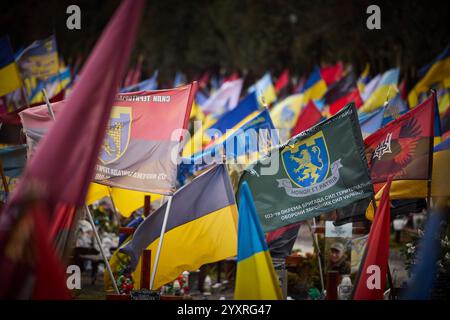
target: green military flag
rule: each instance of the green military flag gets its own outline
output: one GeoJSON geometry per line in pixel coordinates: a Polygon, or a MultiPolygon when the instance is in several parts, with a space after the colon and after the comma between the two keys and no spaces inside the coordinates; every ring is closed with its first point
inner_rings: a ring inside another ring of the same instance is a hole
{"type": "Polygon", "coordinates": [[[272,150],[270,157],[260,160],[244,172],[240,183],[247,182],[252,192],[255,204],[264,232],[269,231],[345,207],[353,203],[372,197],[373,189],[364,152],[364,146],[357,116],[357,112],[354,104],[350,103],[334,116],[299,134],[291,139],[285,144],[272,150]]]}

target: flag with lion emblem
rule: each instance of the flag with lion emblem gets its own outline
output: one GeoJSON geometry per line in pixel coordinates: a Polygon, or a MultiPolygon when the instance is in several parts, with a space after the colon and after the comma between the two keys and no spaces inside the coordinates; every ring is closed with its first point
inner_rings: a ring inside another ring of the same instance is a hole
{"type": "Polygon", "coordinates": [[[363,142],[357,116],[357,112],[354,104],[350,103],[334,116],[290,139],[285,145],[272,150],[270,158],[262,159],[254,165],[246,169],[242,177],[241,182],[247,181],[252,193],[254,201],[264,232],[269,231],[347,206],[353,203],[369,198],[373,195],[373,190],[364,153],[363,142]]]}
{"type": "MultiPolygon", "coordinates": [[[[114,187],[161,194],[172,194],[174,190],[177,172],[177,159],[181,145],[182,129],[186,128],[197,84],[195,83],[173,89],[135,92],[122,94],[116,96],[96,167],[95,178],[96,182],[114,187]]],[[[33,152],[39,142],[54,122],[45,106],[38,106],[21,112],[20,116],[26,133],[29,150],[33,152]]],[[[65,105],[65,101],[51,104],[57,118],[65,105]]]]}

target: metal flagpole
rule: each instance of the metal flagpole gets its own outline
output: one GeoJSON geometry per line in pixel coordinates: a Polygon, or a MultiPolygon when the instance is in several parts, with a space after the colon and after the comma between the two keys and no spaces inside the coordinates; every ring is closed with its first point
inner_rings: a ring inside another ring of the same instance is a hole
{"type": "Polygon", "coordinates": [[[152,269],[152,271],[150,283],[150,288],[148,289],[152,290],[155,278],[157,268],[161,250],[164,236],[166,229],[167,222],[172,202],[173,195],[171,195],[168,200],[165,212],[163,223],[161,230],[160,237],[154,263],[152,269]]]}
{"type": "Polygon", "coordinates": [[[50,103],[49,99],[46,92],[45,87],[44,89],[43,87],[42,92],[44,96],[45,102],[46,100],[47,107],[51,116],[54,121],[55,119],[55,115],[50,103]]]}
{"type": "Polygon", "coordinates": [[[112,196],[111,189],[109,186],[106,186],[112,206],[112,208],[114,215],[114,220],[116,221],[120,220],[120,215],[117,210],[114,200],[112,196]]]}
{"type": "Polygon", "coordinates": [[[121,294],[118,288],[112,271],[109,262],[106,257],[105,253],[102,247],[100,238],[96,228],[95,225],[93,218],[87,205],[85,205],[85,208],[90,222],[92,226],[97,243],[99,247],[100,252],[103,258],[114,288],[117,294],[121,294]]]}
{"type": "MultiPolygon", "coordinates": [[[[114,288],[117,294],[121,294],[118,288],[113,274],[108,260],[107,259],[102,247],[100,239],[93,219],[89,209],[87,205],[85,205],[86,212],[88,216],[90,222],[93,228],[93,231],[102,256],[110,277],[114,288]]],[[[46,101],[47,107],[51,116],[54,121],[55,119],[55,115],[52,108],[46,93],[45,89],[42,89],[43,94],[46,101]]]]}
{"type": "Polygon", "coordinates": [[[25,90],[23,82],[22,85],[21,91],[22,97],[26,104],[27,108],[31,107],[30,106],[30,103],[29,103],[25,90]]]}

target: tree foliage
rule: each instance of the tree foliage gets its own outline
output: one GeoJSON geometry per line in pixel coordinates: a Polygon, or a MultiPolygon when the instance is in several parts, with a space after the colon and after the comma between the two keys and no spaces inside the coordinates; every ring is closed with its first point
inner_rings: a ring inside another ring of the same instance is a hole
{"type": "MultiPolygon", "coordinates": [[[[316,64],[332,63],[338,60],[351,63],[359,70],[363,68],[366,62],[371,62],[372,72],[378,72],[394,66],[400,66],[405,76],[414,77],[419,68],[429,62],[442,51],[450,41],[449,2],[400,0],[396,1],[375,1],[381,8],[381,30],[368,30],[366,26],[366,8],[375,2],[366,0],[318,0],[314,1],[296,0],[195,0],[191,1],[166,0],[147,2],[137,44],[131,64],[135,64],[138,55],[143,54],[145,58],[144,69],[149,75],[153,69],[158,68],[162,79],[169,81],[177,70],[182,70],[192,77],[207,70],[229,72],[236,70],[246,72],[249,78],[259,76],[267,70],[277,73],[286,67],[299,74],[310,70],[316,64]]],[[[62,55],[71,62],[80,54],[85,58],[120,1],[114,0],[46,0],[19,0],[14,2],[1,2],[0,7],[0,22],[2,33],[9,34],[16,49],[26,46],[34,40],[56,34],[62,55]],[[82,14],[82,28],[79,32],[66,29],[66,7],[71,4],[79,4],[82,14]]]]}

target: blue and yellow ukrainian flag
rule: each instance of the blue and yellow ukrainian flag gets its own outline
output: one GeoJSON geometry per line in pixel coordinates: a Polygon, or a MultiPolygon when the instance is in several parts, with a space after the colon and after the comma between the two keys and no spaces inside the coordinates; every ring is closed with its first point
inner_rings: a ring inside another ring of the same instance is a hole
{"type": "Polygon", "coordinates": [[[359,110],[359,112],[369,113],[379,108],[384,106],[385,102],[390,98],[395,96],[397,92],[397,86],[399,78],[399,68],[395,68],[389,70],[384,73],[377,87],[367,100],[359,110]]]}
{"type": "Polygon", "coordinates": [[[447,110],[450,106],[450,90],[448,89],[440,89],[442,90],[438,91],[438,108],[440,116],[443,117],[447,111],[447,110]]]}
{"type": "Polygon", "coordinates": [[[442,142],[442,133],[441,122],[438,104],[438,98],[436,94],[435,97],[435,102],[434,121],[434,146],[436,146],[442,142]]]}
{"type": "Polygon", "coordinates": [[[326,83],[321,76],[320,71],[320,67],[316,66],[306,82],[302,90],[304,97],[304,102],[305,106],[310,100],[317,100],[322,98],[327,91],[327,87],[326,83]]]}
{"type": "Polygon", "coordinates": [[[266,151],[279,144],[278,134],[269,130],[275,129],[268,110],[265,109],[245,118],[235,126],[224,133],[202,151],[192,156],[192,163],[200,163],[202,159],[212,157],[223,152],[227,160],[233,159],[239,163],[245,162],[245,155],[256,161],[258,152],[266,151]]]}
{"type": "Polygon", "coordinates": [[[272,80],[270,73],[266,73],[262,78],[255,83],[255,85],[249,88],[249,93],[256,91],[257,96],[258,100],[261,104],[262,105],[266,105],[268,106],[277,100],[276,92],[272,80]]]}
{"type": "Polygon", "coordinates": [[[198,101],[197,103],[197,99],[194,99],[191,110],[190,116],[190,120],[192,120],[203,121],[205,118],[205,116],[200,107],[198,101]]]}
{"type": "Polygon", "coordinates": [[[380,108],[380,109],[374,111],[368,114],[365,114],[359,118],[360,126],[363,139],[367,138],[369,136],[378,130],[382,127],[382,125],[384,114],[384,108],[380,108]]]}
{"type": "Polygon", "coordinates": [[[27,77],[36,77],[41,79],[45,79],[54,75],[58,74],[59,68],[59,60],[56,39],[54,35],[48,37],[50,38],[35,41],[18,55],[17,60],[23,74],[27,77]]]}
{"type": "Polygon", "coordinates": [[[411,108],[416,106],[419,101],[419,95],[425,92],[430,89],[432,85],[442,82],[447,85],[450,85],[450,81],[448,80],[450,77],[450,43],[443,52],[431,63],[426,66],[420,70],[419,75],[424,76],[415,86],[411,91],[408,96],[408,101],[411,108]]]}
{"type": "Polygon", "coordinates": [[[370,64],[367,63],[364,70],[363,71],[357,81],[357,86],[360,93],[362,93],[364,90],[366,85],[370,80],[370,64]]]}
{"type": "MultiPolygon", "coordinates": [[[[233,189],[225,165],[218,165],[194,179],[188,184],[176,191],[172,198],[172,203],[168,215],[166,227],[155,277],[154,290],[172,281],[184,271],[194,271],[204,264],[215,262],[236,256],[237,246],[237,209],[233,189]]],[[[124,255],[129,256],[133,279],[136,287],[139,287],[141,272],[141,257],[143,250],[148,249],[152,251],[151,258],[151,267],[154,264],[167,204],[166,203],[145,219],[133,234],[133,238],[119,249],[110,260],[111,266],[115,271],[124,255]]],[[[107,273],[105,273],[105,286],[110,282],[107,273]]]]}
{"type": "Polygon", "coordinates": [[[277,103],[270,111],[270,115],[273,121],[274,125],[277,129],[286,129],[290,132],[296,124],[297,120],[303,105],[303,94],[294,94],[277,103]]]}
{"type": "Polygon", "coordinates": [[[3,183],[0,184],[0,197],[1,201],[5,202],[9,193],[8,192],[12,192],[18,184],[17,184],[20,177],[21,176],[26,164],[26,160],[27,148],[25,144],[20,145],[13,145],[0,148],[0,160],[3,166],[3,172],[6,179],[9,190],[6,192],[5,187],[3,183]]]}
{"type": "Polygon", "coordinates": [[[384,110],[383,120],[381,126],[382,127],[386,125],[388,123],[396,119],[400,116],[409,111],[409,109],[407,103],[402,99],[400,94],[398,92],[395,97],[389,101],[387,105],[383,108],[384,110]]]}
{"type": "Polygon", "coordinates": [[[32,104],[36,104],[46,102],[41,89],[45,89],[48,95],[49,100],[50,99],[56,96],[62,92],[62,91],[67,89],[71,82],[71,73],[69,65],[68,67],[60,68],[59,73],[49,78],[44,80],[40,80],[34,77],[37,81],[27,100],[32,104]]]}
{"type": "Polygon", "coordinates": [[[22,84],[18,68],[15,62],[13,52],[10,43],[9,38],[6,36],[0,39],[0,96],[3,96],[13,91],[22,86],[22,84]]]}
{"type": "Polygon", "coordinates": [[[245,181],[242,185],[239,206],[238,239],[238,256],[236,280],[234,298],[236,300],[279,300],[283,299],[279,283],[272,262],[269,252],[256,211],[248,184],[245,181]]]}
{"type": "MultiPolygon", "coordinates": [[[[229,165],[236,164],[245,166],[258,160],[261,156],[265,155],[275,146],[279,145],[280,139],[271,119],[269,111],[265,108],[264,110],[255,112],[246,117],[237,124],[222,134],[216,136],[204,149],[187,156],[183,156],[183,162],[180,166],[178,172],[179,181],[184,181],[185,177],[192,176],[208,167],[211,161],[220,162],[224,156],[229,165]]],[[[214,133],[207,130],[203,135],[208,136],[214,133]]]]}
{"type": "Polygon", "coordinates": [[[197,131],[186,143],[183,149],[182,156],[185,157],[189,157],[201,151],[204,145],[206,145],[211,142],[211,138],[206,133],[206,129],[213,129],[221,131],[223,134],[228,130],[236,126],[243,121],[250,119],[260,112],[260,106],[257,99],[257,95],[255,90],[240,101],[236,107],[222,115],[216,121],[207,116],[204,118],[202,130],[197,131]]]}

